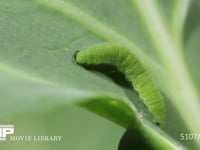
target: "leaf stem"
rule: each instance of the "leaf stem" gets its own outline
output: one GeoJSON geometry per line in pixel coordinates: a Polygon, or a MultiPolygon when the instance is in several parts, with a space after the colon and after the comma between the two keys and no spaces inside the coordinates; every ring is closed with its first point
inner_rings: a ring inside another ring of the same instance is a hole
{"type": "MultiPolygon", "coordinates": [[[[199,96],[190,75],[189,75],[187,67],[182,50],[183,49],[180,43],[175,43],[181,40],[177,40],[169,34],[167,29],[161,18],[159,10],[156,5],[154,0],[143,0],[137,1],[139,0],[133,0],[134,4],[137,6],[138,10],[142,17],[147,27],[152,38],[157,51],[162,59],[165,67],[165,71],[168,75],[170,81],[161,81],[162,87],[164,87],[164,91],[168,96],[170,98],[171,102],[177,109],[185,123],[188,127],[190,131],[196,133],[200,133],[200,119],[199,121],[200,109],[199,96]],[[144,10],[149,10],[147,11],[144,10]]],[[[200,149],[200,144],[198,141],[197,143],[200,149]]]]}

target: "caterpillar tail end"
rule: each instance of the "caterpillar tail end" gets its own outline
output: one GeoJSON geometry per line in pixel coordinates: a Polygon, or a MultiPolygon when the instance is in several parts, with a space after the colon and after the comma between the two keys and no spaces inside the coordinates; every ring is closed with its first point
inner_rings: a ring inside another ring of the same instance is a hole
{"type": "Polygon", "coordinates": [[[166,112],[165,111],[165,106],[163,102],[162,105],[160,108],[161,109],[156,110],[158,111],[153,113],[154,117],[154,122],[158,125],[159,125],[164,122],[166,115],[165,117],[166,112]]]}

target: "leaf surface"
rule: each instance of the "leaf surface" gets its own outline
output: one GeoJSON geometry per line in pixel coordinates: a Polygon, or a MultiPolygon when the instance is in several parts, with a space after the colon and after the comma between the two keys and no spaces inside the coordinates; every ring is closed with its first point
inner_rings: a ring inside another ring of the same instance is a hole
{"type": "MultiPolygon", "coordinates": [[[[148,113],[139,101],[138,97],[124,87],[120,86],[103,74],[85,69],[77,64],[74,59],[74,55],[78,50],[87,49],[97,44],[107,42],[111,42],[119,44],[127,48],[139,58],[161,90],[173,100],[178,100],[178,95],[175,99],[172,91],[176,88],[173,84],[174,78],[169,73],[170,83],[167,79],[169,70],[166,64],[170,64],[168,59],[172,56],[176,57],[173,52],[166,55],[163,46],[171,46],[173,49],[174,43],[179,43],[182,32],[183,24],[187,11],[188,1],[175,0],[165,1],[152,0],[148,1],[143,0],[139,1],[135,0],[97,0],[94,2],[91,0],[28,0],[0,0],[0,7],[0,93],[0,103],[5,106],[0,112],[1,119],[7,115],[36,112],[52,109],[57,106],[97,99],[104,99],[105,103],[101,104],[107,108],[111,108],[113,105],[113,109],[104,111],[98,108],[97,102],[90,106],[97,110],[96,112],[121,125],[127,127],[135,120],[139,118],[138,113],[148,113]],[[120,115],[113,114],[116,110],[120,110],[120,115]],[[12,111],[6,111],[12,103],[12,111]],[[116,103],[109,103],[111,98],[116,103]],[[164,32],[164,36],[159,35],[164,32]],[[149,7],[146,3],[151,4],[149,7]]],[[[172,135],[174,133],[170,132],[168,134],[172,135]]]]}

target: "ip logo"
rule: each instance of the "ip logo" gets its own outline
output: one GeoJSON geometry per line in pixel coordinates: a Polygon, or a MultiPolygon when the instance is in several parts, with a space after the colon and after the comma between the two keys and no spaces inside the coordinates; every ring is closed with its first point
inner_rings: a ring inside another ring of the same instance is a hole
{"type": "Polygon", "coordinates": [[[6,141],[6,139],[7,135],[14,134],[14,125],[0,125],[0,141],[6,141]]]}

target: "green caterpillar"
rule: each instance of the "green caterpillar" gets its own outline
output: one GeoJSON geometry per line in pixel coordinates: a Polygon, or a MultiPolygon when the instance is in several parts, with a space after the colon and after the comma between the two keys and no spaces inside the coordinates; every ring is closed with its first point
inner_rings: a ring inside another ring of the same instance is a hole
{"type": "Polygon", "coordinates": [[[94,65],[101,64],[110,64],[116,66],[118,70],[119,71],[125,74],[126,79],[130,81],[138,93],[140,98],[141,98],[148,109],[152,114],[154,117],[154,121],[158,123],[162,122],[165,116],[165,108],[162,96],[156,86],[151,79],[148,73],[147,73],[142,65],[138,59],[127,49],[123,47],[117,45],[109,44],[102,44],[104,45],[99,45],[86,50],[79,51],[76,55],[76,61],[80,64],[87,65],[96,64],[94,65]]]}

